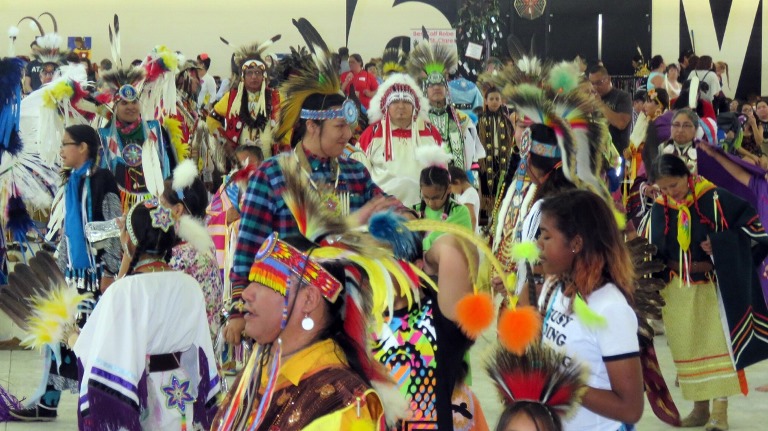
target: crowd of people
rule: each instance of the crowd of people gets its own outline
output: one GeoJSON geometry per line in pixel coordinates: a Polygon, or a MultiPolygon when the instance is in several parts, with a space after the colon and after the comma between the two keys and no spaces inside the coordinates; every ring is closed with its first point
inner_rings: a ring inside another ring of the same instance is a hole
{"type": "MultiPolygon", "coordinates": [[[[344,48],[334,53],[307,19],[293,21],[307,46],[279,47],[280,35],[231,50],[232,76],[221,81],[210,75],[211,62],[227,54],[185,56],[162,45],[135,62],[120,58],[118,17],[109,31],[113,57],[92,67],[62,48],[59,34],[41,29],[30,58],[8,57],[0,60],[0,153],[2,196],[3,249],[30,251],[30,238],[39,238],[54,255],[66,286],[89,299],[57,322],[78,328],[67,338],[58,326],[42,328],[45,361],[38,391],[25,406],[13,402],[0,417],[21,421],[55,421],[62,390],[77,392],[79,430],[202,429],[485,430],[491,428],[471,387],[469,352],[479,334],[491,327],[499,340],[486,370],[498,387],[504,410],[495,430],[632,430],[642,415],[645,395],[658,419],[675,426],[728,430],[727,397],[747,392],[744,368],[768,358],[768,342],[755,334],[768,325],[768,234],[764,231],[768,132],[768,101],[725,99],[728,65],[686,52],[676,65],[654,55],[634,95],[618,89],[604,66],[517,56],[505,62],[491,58],[475,83],[459,74],[456,47],[424,40],[408,50],[398,38],[368,62],[344,48]],[[691,414],[681,416],[660,372],[652,339],[665,330],[684,399],[694,402],[691,414]]],[[[2,282],[18,283],[21,263],[10,269],[3,252],[2,282]]],[[[0,298],[3,311],[16,315],[15,308],[0,298]]]]}

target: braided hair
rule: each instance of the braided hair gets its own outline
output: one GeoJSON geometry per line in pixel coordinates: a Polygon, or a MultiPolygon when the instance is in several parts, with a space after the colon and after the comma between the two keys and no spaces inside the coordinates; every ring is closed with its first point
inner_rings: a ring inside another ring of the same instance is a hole
{"type": "MultiPolygon", "coordinates": [[[[152,226],[152,216],[150,213],[155,207],[149,206],[144,202],[140,202],[133,207],[129,212],[126,218],[126,229],[134,234],[137,242],[133,245],[136,247],[128,269],[127,274],[132,274],[141,256],[147,254],[159,257],[166,263],[170,261],[172,249],[176,243],[176,236],[174,228],[171,226],[167,232],[159,228],[152,226]]],[[[132,237],[129,241],[133,242],[132,237]]]]}
{"type": "Polygon", "coordinates": [[[172,180],[166,180],[164,183],[164,190],[162,196],[168,204],[172,206],[178,204],[182,204],[189,214],[193,217],[202,220],[206,218],[206,209],[208,205],[208,194],[205,185],[201,179],[198,177],[194,179],[193,183],[182,190],[183,199],[177,191],[172,188],[173,184],[172,180]]]}
{"type": "MultiPolygon", "coordinates": [[[[436,186],[445,188],[447,194],[451,183],[451,177],[448,170],[439,166],[430,166],[421,170],[420,179],[420,186],[436,186]]],[[[451,198],[450,196],[447,196],[443,208],[443,212],[444,216],[448,217],[456,204],[451,198]]],[[[425,200],[422,197],[419,207],[419,213],[422,219],[425,216],[426,204],[425,200]]]]}

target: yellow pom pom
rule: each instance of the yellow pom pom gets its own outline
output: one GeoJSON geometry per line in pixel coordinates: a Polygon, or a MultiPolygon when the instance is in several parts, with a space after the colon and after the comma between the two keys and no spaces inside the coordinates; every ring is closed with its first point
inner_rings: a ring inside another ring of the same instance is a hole
{"type": "Polygon", "coordinates": [[[613,209],[614,216],[617,224],[620,231],[623,231],[626,227],[626,218],[625,214],[622,213],[616,209],[613,209]]]}
{"type": "Polygon", "coordinates": [[[513,290],[517,283],[517,274],[516,272],[512,272],[507,276],[506,281],[506,285],[507,289],[512,290],[513,290]]]}
{"type": "Polygon", "coordinates": [[[523,259],[530,263],[538,262],[539,258],[540,251],[536,243],[532,241],[527,241],[525,242],[516,243],[512,246],[511,255],[513,259],[518,260],[523,259]]]}

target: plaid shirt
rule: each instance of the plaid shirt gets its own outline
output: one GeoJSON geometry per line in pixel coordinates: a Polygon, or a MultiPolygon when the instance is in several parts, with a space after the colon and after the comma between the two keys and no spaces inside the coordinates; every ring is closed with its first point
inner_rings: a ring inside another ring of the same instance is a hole
{"type": "MultiPolygon", "coordinates": [[[[273,231],[284,237],[293,234],[300,234],[296,221],[286,205],[282,195],[285,190],[285,180],[278,162],[278,157],[294,157],[292,152],[273,157],[264,162],[251,178],[245,196],[241,216],[240,229],[231,276],[233,301],[241,301],[242,290],[249,284],[248,277],[255,255],[262,243],[273,231]]],[[[373,182],[367,169],[361,163],[345,157],[338,157],[340,171],[337,190],[350,192],[350,212],[354,212],[376,196],[383,195],[383,191],[373,182]]],[[[314,183],[329,182],[332,178],[331,165],[327,159],[323,160],[306,151],[312,172],[311,176],[314,183]]]]}

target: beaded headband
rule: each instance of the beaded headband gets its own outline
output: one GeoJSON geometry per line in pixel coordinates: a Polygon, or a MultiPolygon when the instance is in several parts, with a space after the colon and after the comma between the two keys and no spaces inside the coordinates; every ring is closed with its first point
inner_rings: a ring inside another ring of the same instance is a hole
{"type": "Polygon", "coordinates": [[[265,241],[257,252],[249,274],[249,281],[258,283],[268,287],[284,296],[286,295],[286,288],[292,275],[301,277],[300,283],[304,283],[318,288],[325,299],[334,304],[343,288],[343,284],[320,265],[312,260],[304,253],[289,244],[278,239],[278,233],[273,233],[265,241]]]}
{"type": "Polygon", "coordinates": [[[133,228],[131,220],[132,220],[132,216],[135,210],[143,202],[138,202],[130,208],[126,216],[125,225],[126,230],[129,236],[129,238],[133,245],[136,246],[138,245],[138,239],[133,228]]]}
{"type": "Polygon", "coordinates": [[[132,102],[137,100],[139,96],[139,91],[133,85],[127,84],[121,87],[118,91],[116,96],[116,100],[124,100],[128,102],[132,102]]]}
{"type": "Polygon", "coordinates": [[[357,107],[353,101],[348,99],[343,102],[341,107],[337,109],[316,110],[306,109],[301,109],[300,114],[300,119],[314,120],[319,121],[333,119],[344,118],[348,124],[352,124],[357,121],[359,114],[357,107]]]}

